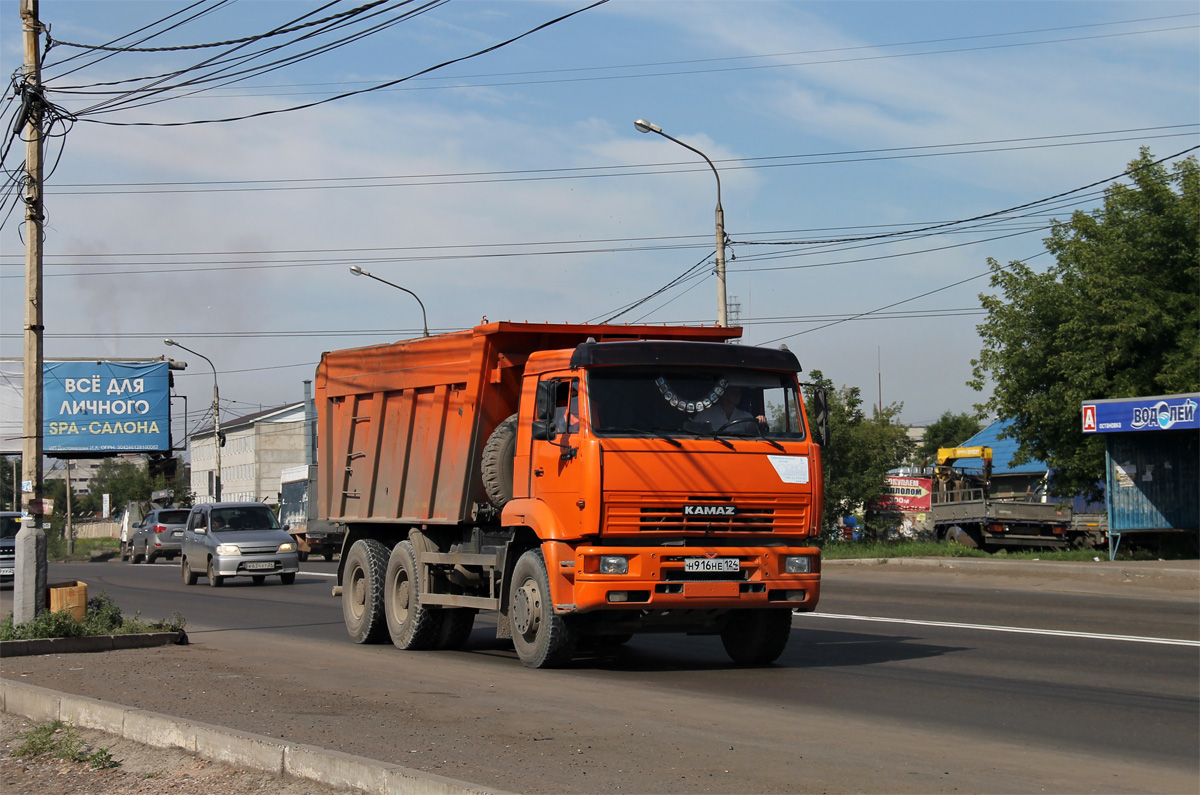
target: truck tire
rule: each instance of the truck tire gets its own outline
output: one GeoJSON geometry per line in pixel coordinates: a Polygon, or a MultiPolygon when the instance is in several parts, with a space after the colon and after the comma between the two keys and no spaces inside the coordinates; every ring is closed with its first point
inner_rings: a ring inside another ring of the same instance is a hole
{"type": "Polygon", "coordinates": [[[386,638],[387,627],[384,614],[383,595],[388,558],[388,549],[380,542],[373,539],[360,539],[353,544],[347,557],[342,594],[342,605],[344,621],[350,636],[357,644],[380,643],[386,638]]]}
{"type": "Polygon", "coordinates": [[[424,650],[434,648],[441,629],[441,610],[424,608],[419,599],[419,579],[415,553],[412,543],[406,540],[394,546],[387,566],[384,590],[384,600],[387,631],[394,645],[401,650],[424,650]]]}
{"type": "Polygon", "coordinates": [[[489,438],[483,451],[481,468],[484,487],[490,502],[497,508],[501,508],[512,499],[513,492],[514,463],[516,448],[517,424],[518,414],[513,414],[498,425],[489,438]]]}
{"type": "Polygon", "coordinates": [[[445,608],[440,611],[442,621],[439,634],[433,648],[448,650],[458,650],[464,647],[471,634],[477,610],[473,608],[445,608]]]}
{"type": "Polygon", "coordinates": [[[547,570],[541,549],[526,551],[519,559],[515,566],[509,592],[509,617],[515,649],[523,664],[531,668],[547,668],[558,667],[568,662],[575,648],[577,634],[567,618],[556,614],[552,604],[547,570]]]}
{"type": "Polygon", "coordinates": [[[741,610],[732,612],[728,623],[721,633],[721,639],[726,651],[735,663],[746,665],[753,664],[763,665],[773,662],[781,655],[788,641],[791,628],[791,610],[785,609],[763,609],[741,610]]]}
{"type": "Polygon", "coordinates": [[[956,544],[973,549],[978,549],[982,548],[982,542],[970,531],[956,525],[951,527],[946,532],[945,537],[946,543],[956,544]]]}

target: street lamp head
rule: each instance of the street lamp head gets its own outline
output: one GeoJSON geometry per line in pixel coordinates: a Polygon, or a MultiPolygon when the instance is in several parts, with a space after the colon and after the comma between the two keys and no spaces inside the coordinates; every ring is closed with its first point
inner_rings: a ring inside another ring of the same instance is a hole
{"type": "Polygon", "coordinates": [[[639,132],[644,133],[654,132],[661,133],[662,131],[661,127],[643,119],[637,119],[635,122],[635,127],[639,132]]]}
{"type": "Polygon", "coordinates": [[[168,346],[176,346],[177,344],[173,339],[167,338],[168,339],[164,339],[164,344],[168,346]]]}
{"type": "Polygon", "coordinates": [[[371,275],[359,266],[350,266],[350,270],[353,274],[358,275],[371,275]]]}

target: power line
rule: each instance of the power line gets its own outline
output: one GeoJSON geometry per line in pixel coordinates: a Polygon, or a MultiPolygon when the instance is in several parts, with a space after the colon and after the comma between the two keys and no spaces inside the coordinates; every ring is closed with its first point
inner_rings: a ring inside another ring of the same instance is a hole
{"type": "Polygon", "coordinates": [[[234,122],[308,109],[351,97],[382,90],[451,65],[473,59],[502,48],[559,23],[604,4],[610,0],[595,0],[588,5],[552,19],[515,36],[463,56],[457,57],[420,70],[410,75],[363,89],[346,92],[319,100],[298,105],[221,118],[199,119],[180,122],[119,122],[107,121],[81,116],[79,120],[111,126],[138,126],[171,127],[234,122]]]}
{"type": "MultiPolygon", "coordinates": [[[[565,168],[555,168],[327,178],[300,178],[265,180],[231,180],[188,182],[64,183],[59,188],[99,188],[103,190],[59,190],[56,195],[155,195],[165,193],[212,193],[410,187],[434,185],[482,184],[684,173],[702,171],[686,160],[668,162],[565,168]],[[112,188],[164,188],[160,190],[116,190],[112,188]]],[[[1200,127],[1197,122],[1130,129],[969,142],[800,154],[718,159],[724,171],[884,161],[1065,147],[1196,135],[1195,131],[1164,134],[1063,142],[1059,139],[1140,133],[1200,127]],[[1022,143],[1032,141],[1059,141],[1037,145],[1001,147],[995,144],[1022,143]],[[955,151],[916,152],[931,149],[959,149],[955,151]],[[960,149],[969,146],[993,146],[987,149],[960,149]],[[885,155],[877,157],[847,157],[847,155],[885,155]],[[778,162],[804,159],[809,162],[778,162]],[[813,158],[838,158],[818,160],[813,158]]]]}

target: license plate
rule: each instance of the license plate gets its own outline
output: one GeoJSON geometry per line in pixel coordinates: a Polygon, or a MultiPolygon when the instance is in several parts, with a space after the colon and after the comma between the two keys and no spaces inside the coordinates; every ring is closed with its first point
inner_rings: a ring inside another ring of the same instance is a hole
{"type": "Polygon", "coordinates": [[[685,572],[696,573],[735,572],[740,571],[740,562],[738,558],[725,557],[721,558],[706,558],[690,557],[685,559],[685,572]]]}
{"type": "Polygon", "coordinates": [[[275,569],[275,562],[251,562],[246,564],[246,569],[251,570],[275,569]]]}
{"type": "Polygon", "coordinates": [[[15,576],[15,570],[11,568],[4,568],[0,570],[0,576],[15,576]]]}

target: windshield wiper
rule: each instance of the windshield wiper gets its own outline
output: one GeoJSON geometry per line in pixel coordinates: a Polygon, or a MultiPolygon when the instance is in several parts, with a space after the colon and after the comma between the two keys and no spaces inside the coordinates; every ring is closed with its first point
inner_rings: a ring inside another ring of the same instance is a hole
{"type": "Polygon", "coordinates": [[[786,451],[786,449],[780,444],[774,440],[771,439],[764,436],[757,437],[751,437],[769,444],[781,451],[786,451]]]}
{"type": "Polygon", "coordinates": [[[736,449],[734,445],[724,438],[720,437],[714,432],[703,432],[687,429],[679,429],[685,433],[689,433],[695,437],[717,441],[730,449],[736,449]]]}
{"type": "Polygon", "coordinates": [[[676,447],[682,447],[681,442],[660,432],[667,429],[646,429],[627,427],[625,428],[603,428],[602,433],[625,433],[641,435],[659,439],[667,442],[676,447]]]}

